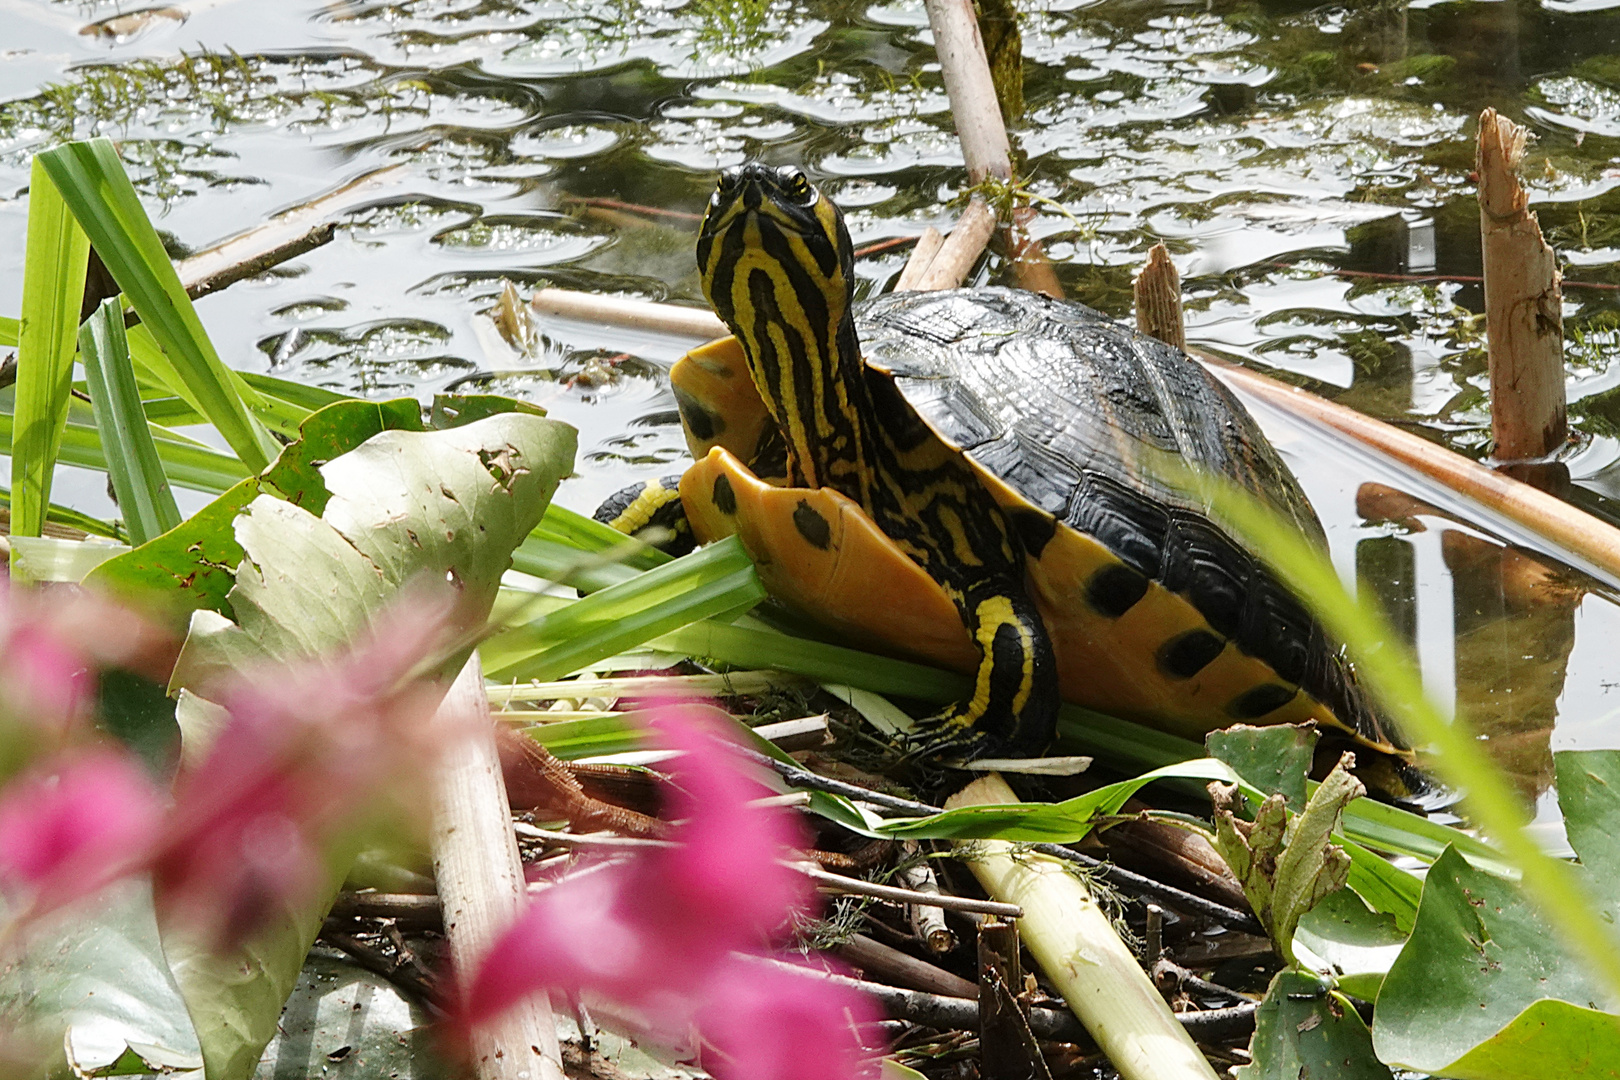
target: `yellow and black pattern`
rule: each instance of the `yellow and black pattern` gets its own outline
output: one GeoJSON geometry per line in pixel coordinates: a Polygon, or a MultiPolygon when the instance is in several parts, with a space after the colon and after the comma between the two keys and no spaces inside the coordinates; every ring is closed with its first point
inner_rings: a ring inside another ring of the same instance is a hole
{"type": "MultiPolygon", "coordinates": [[[[940,718],[947,736],[970,749],[1029,754],[1043,751],[1053,734],[1060,698],[1053,650],[1039,611],[1025,590],[1024,549],[1001,510],[964,458],[936,439],[885,377],[873,377],[861,359],[853,318],[853,261],[850,240],[838,210],[796,170],[750,165],[726,172],[705,216],[697,253],[705,294],[740,342],[755,387],[783,438],[789,487],[831,489],[849,498],[948,594],[981,655],[974,693],[940,718]]],[[[817,526],[795,520],[801,532],[817,526]]]]}
{"type": "Polygon", "coordinates": [[[594,514],[595,519],[629,536],[645,539],[670,555],[681,555],[693,550],[695,542],[680,495],[681,476],[676,474],[629,486],[613,494],[598,507],[594,514]]]}

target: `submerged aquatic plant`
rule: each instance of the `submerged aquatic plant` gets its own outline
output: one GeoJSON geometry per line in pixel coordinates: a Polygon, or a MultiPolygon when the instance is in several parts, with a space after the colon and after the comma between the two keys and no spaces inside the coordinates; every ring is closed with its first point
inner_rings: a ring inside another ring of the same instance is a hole
{"type": "Polygon", "coordinates": [[[856,1075],[862,1054],[852,1026],[871,1017],[865,1000],[813,972],[772,961],[765,950],[791,918],[810,906],[810,882],[783,861],[803,839],[788,810],[756,803],[768,790],[729,745],[719,713],[703,707],[666,706],[654,724],[664,745],[680,751],[667,799],[671,843],[632,857],[586,866],[548,887],[494,947],[482,967],[471,975],[461,1017],[464,1026],[487,1022],[527,995],[549,989],[600,996],[635,1014],[650,1036],[679,1043],[694,1024],[713,1053],[704,1055],[703,1067],[718,1078],[835,1080],[856,1075]]]}

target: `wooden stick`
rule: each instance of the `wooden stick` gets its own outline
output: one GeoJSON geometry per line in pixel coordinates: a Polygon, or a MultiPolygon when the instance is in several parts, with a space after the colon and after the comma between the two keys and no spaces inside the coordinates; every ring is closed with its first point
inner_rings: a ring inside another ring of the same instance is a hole
{"type": "Polygon", "coordinates": [[[550,288],[541,288],[531,298],[531,307],[540,314],[589,322],[609,324],[625,328],[709,340],[728,335],[729,331],[721,320],[709,310],[550,288]]]}
{"type": "Polygon", "coordinates": [[[945,236],[936,228],[929,225],[919,237],[912,254],[895,284],[894,291],[909,291],[914,290],[945,242],[945,236]]]}
{"type": "Polygon", "coordinates": [[[1610,584],[1620,586],[1620,530],[1587,513],[1529,485],[1496,472],[1421,437],[1319,397],[1219,359],[1196,351],[1192,353],[1232,387],[1252,393],[1300,417],[1326,425],[1378,450],[1459,493],[1499,513],[1606,574],[1610,584]]]}
{"type": "Polygon", "coordinates": [[[959,287],[971,269],[996,229],[997,221],[995,213],[982,199],[974,197],[915,287],[919,291],[929,291],[959,287]]]}
{"type": "MultiPolygon", "coordinates": [[[[436,879],[453,963],[464,979],[474,971],[502,932],[514,922],[526,903],[525,878],[515,837],[477,652],[469,658],[440,707],[435,721],[451,729],[464,726],[475,731],[473,736],[456,740],[437,780],[437,803],[432,840],[436,879]]],[[[478,1080],[565,1080],[550,1003],[544,994],[534,994],[472,1034],[472,1049],[478,1080]]]]}
{"type": "Polygon", "coordinates": [[[991,176],[1006,181],[1012,180],[1011,151],[978,23],[970,0],[925,0],[935,45],[971,185],[976,186],[991,176]]]}
{"type": "Polygon", "coordinates": [[[959,976],[861,934],[854,934],[833,948],[832,952],[868,977],[905,988],[959,998],[976,996],[977,990],[975,984],[959,976]]]}
{"type": "Polygon", "coordinates": [[[176,270],[193,300],[252,276],[331,240],[334,219],[402,181],[409,171],[403,164],[372,171],[329,192],[274,216],[264,223],[234,235],[177,263],[176,270]]]}
{"type": "Polygon", "coordinates": [[[1528,197],[1516,174],[1524,152],[1527,131],[1487,107],[1481,116],[1476,161],[1479,187],[1494,456],[1503,462],[1542,458],[1560,448],[1567,439],[1560,280],[1554,253],[1544,240],[1535,214],[1528,210],[1528,197]]]}
{"type": "Polygon", "coordinates": [[[1186,344],[1179,275],[1163,243],[1158,243],[1150,250],[1147,261],[1135,282],[1134,289],[1136,324],[1139,331],[1184,351],[1186,344]]]}

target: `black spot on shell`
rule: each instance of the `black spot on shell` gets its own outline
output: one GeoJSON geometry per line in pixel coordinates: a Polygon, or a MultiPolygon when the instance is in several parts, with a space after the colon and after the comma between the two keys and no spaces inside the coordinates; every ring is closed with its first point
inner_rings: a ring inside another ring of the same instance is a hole
{"type": "Polygon", "coordinates": [[[830,526],[826,519],[805,500],[801,500],[794,511],[793,518],[795,526],[807,542],[818,549],[825,550],[830,544],[830,526]]]}
{"type": "Polygon", "coordinates": [[[1226,711],[1230,717],[1240,720],[1258,719],[1291,702],[1297,695],[1297,689],[1273,683],[1265,683],[1246,691],[1228,705],[1226,711]]]}
{"type": "Polygon", "coordinates": [[[1149,585],[1149,579],[1135,570],[1123,564],[1116,564],[1098,571],[1087,582],[1086,597],[1089,604],[1098,612],[1108,618],[1117,618],[1123,615],[1145,595],[1149,585]]]}
{"type": "Polygon", "coordinates": [[[1191,630],[1171,639],[1160,648],[1157,655],[1158,667],[1167,677],[1178,680],[1191,678],[1219,656],[1226,646],[1222,639],[1206,630],[1191,630]]]}
{"type": "Polygon", "coordinates": [[[737,507],[735,493],[727,476],[723,474],[716,477],[713,487],[712,497],[715,505],[722,513],[729,516],[735,514],[737,507]]]}
{"type": "Polygon", "coordinates": [[[1012,510],[1009,515],[1013,527],[1029,557],[1038,560],[1044,548],[1056,533],[1056,520],[1045,514],[1022,508],[1012,510]]]}
{"type": "Polygon", "coordinates": [[[694,398],[677,388],[674,393],[682,423],[691,434],[700,441],[708,442],[712,441],[725,430],[726,425],[722,417],[709,410],[694,398]]]}

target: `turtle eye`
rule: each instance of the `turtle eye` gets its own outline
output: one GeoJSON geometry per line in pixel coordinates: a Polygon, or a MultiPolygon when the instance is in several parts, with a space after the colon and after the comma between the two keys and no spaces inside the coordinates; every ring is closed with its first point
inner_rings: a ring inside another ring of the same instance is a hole
{"type": "Polygon", "coordinates": [[[786,167],[781,170],[781,183],[784,193],[793,199],[806,204],[814,200],[815,190],[808,180],[803,171],[792,167],[786,167]]]}

